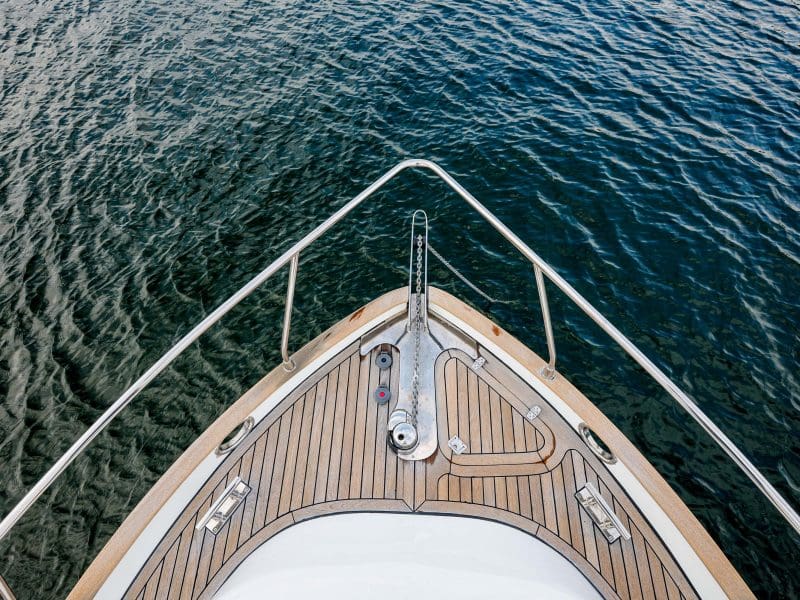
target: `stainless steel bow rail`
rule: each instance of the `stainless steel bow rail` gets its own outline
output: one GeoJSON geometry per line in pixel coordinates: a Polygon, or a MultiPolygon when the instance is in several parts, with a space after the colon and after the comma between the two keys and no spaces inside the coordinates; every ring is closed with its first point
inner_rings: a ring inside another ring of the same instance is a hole
{"type": "Polygon", "coordinates": [[[412,159],[400,162],[356,196],[278,258],[199,323],[152,366],[107,409],[31,489],[0,523],[0,541],[4,538],[15,524],[73,461],[140,392],[190,345],[234,307],[285,265],[290,263],[290,270],[281,345],[284,369],[293,370],[294,364],[289,356],[288,345],[294,290],[300,253],[308,247],[365,200],[401,172],[410,168],[422,168],[430,170],[438,176],[487,221],[532,264],[539,293],[549,355],[548,363],[542,374],[549,378],[555,377],[556,354],[544,280],[545,276],[620,346],[687,411],[758,487],[789,523],[796,532],[800,535],[800,516],[725,434],[701,411],[699,407],[624,335],[540,257],[444,170],[430,160],[412,159]]]}

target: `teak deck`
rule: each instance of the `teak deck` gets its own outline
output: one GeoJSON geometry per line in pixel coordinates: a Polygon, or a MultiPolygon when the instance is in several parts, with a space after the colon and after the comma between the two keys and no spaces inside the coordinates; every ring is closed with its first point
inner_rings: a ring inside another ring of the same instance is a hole
{"type": "MultiPolygon", "coordinates": [[[[398,392],[398,356],[395,348],[392,368],[381,371],[375,364],[377,349],[362,357],[358,340],[332,358],[277,405],[223,461],[160,540],[124,596],[139,599],[165,598],[186,599],[211,597],[251,551],[292,525],[317,516],[348,512],[428,513],[475,517],[503,523],[533,535],[572,562],[605,598],[642,599],[693,599],[699,596],[667,547],[608,470],[553,407],[498,358],[482,348],[478,348],[486,363],[473,369],[473,360],[461,350],[444,351],[435,364],[439,450],[425,462],[400,461],[386,443],[386,423],[393,404],[377,405],[372,394],[378,384],[389,385],[394,399],[398,392]],[[609,544],[574,497],[575,491],[588,481],[594,484],[632,536],[609,544]],[[253,489],[217,536],[195,525],[236,475],[253,489]],[[455,456],[446,443],[455,434],[468,446],[466,452],[455,456]],[[532,406],[540,406],[542,412],[530,422],[525,415],[532,406]]],[[[749,592],[740,579],[727,584],[738,587],[731,596],[744,598],[749,592]]]]}
{"type": "Polygon", "coordinates": [[[375,352],[360,358],[358,345],[350,347],[277,407],[219,469],[162,540],[125,597],[133,598],[194,598],[211,595],[252,550],[283,529],[305,519],[325,514],[365,511],[422,512],[468,515],[507,523],[541,539],[570,559],[607,598],[698,598],[668,552],[597,459],[534,391],[528,388],[524,401],[498,381],[512,376],[491,356],[480,370],[471,370],[468,357],[457,351],[442,354],[436,365],[444,398],[439,415],[441,428],[449,433],[433,460],[415,463],[399,460],[385,443],[389,404],[379,406],[371,397],[378,384],[388,384],[396,398],[398,383],[396,354],[392,369],[381,371],[375,366],[375,352]],[[573,493],[585,482],[590,480],[614,508],[633,537],[610,545],[579,507],[573,493]],[[216,536],[194,525],[237,474],[253,488],[244,505],[216,536]],[[469,446],[468,453],[455,456],[467,465],[451,463],[447,439],[456,434],[469,446]],[[529,410],[526,402],[543,408],[533,425],[522,416],[529,410]]]}

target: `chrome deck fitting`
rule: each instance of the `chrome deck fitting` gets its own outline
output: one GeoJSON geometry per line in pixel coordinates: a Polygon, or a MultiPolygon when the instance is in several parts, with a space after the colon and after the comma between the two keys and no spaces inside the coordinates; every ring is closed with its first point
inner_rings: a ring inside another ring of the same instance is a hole
{"type": "Polygon", "coordinates": [[[608,504],[592,484],[587,482],[582,488],[575,493],[576,498],[580,504],[607,539],[609,543],[613,543],[621,537],[627,540],[631,539],[631,536],[608,504]]]}

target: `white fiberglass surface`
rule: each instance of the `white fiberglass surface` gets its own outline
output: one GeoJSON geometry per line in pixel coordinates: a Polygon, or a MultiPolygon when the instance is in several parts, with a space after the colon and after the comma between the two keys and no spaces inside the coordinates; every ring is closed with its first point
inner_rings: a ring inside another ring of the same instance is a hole
{"type": "Polygon", "coordinates": [[[601,598],[598,592],[572,564],[551,548],[528,534],[507,526],[479,519],[415,514],[359,513],[323,517],[300,523],[280,533],[253,552],[229,578],[215,596],[216,600],[241,600],[267,597],[272,598],[351,600],[371,598],[414,599],[426,598],[483,599],[544,599],[601,598]]]}

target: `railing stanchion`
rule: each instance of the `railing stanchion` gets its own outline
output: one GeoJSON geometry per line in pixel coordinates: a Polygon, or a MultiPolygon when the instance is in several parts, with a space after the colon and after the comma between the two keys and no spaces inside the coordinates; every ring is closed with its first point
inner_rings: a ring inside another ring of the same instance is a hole
{"type": "Polygon", "coordinates": [[[288,348],[294,293],[297,275],[299,260],[299,253],[295,253],[291,258],[286,298],[281,345],[281,352],[283,360],[283,368],[287,371],[291,371],[295,369],[295,364],[288,352],[288,348]]]}
{"type": "Polygon", "coordinates": [[[549,309],[549,307],[543,274],[541,269],[535,262],[533,265],[542,313],[548,350],[549,360],[547,365],[542,369],[541,374],[547,379],[552,381],[555,377],[555,372],[556,352],[549,309]]]}

